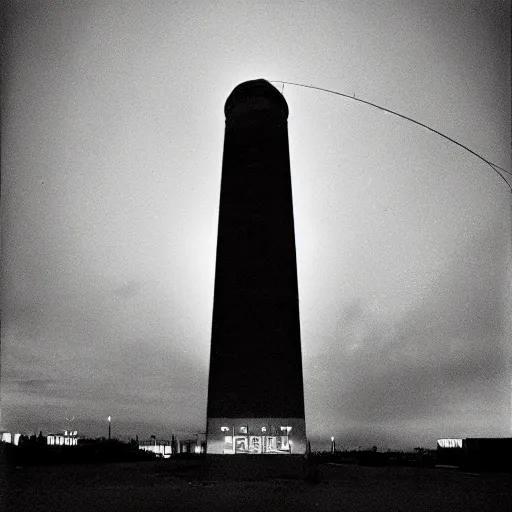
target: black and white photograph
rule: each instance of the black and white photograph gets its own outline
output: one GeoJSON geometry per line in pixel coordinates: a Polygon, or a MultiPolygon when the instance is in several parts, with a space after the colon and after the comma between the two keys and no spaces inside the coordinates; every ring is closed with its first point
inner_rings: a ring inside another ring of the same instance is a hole
{"type": "Polygon", "coordinates": [[[0,510],[7,512],[320,511],[505,512],[512,510],[512,173],[511,0],[4,0],[0,7],[1,336],[0,341],[0,510]]]}

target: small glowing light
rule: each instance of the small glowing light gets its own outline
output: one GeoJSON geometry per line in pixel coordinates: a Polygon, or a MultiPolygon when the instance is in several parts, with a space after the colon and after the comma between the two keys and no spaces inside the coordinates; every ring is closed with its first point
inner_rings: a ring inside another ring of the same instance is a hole
{"type": "Polygon", "coordinates": [[[77,435],[77,431],[74,431],[73,434],[75,437],[77,435]]]}
{"type": "Polygon", "coordinates": [[[68,434],[66,430],[64,434],[66,437],[68,434]]]}
{"type": "Polygon", "coordinates": [[[108,420],[110,423],[111,419],[111,416],[108,416],[108,420]]]}
{"type": "Polygon", "coordinates": [[[229,431],[229,427],[225,426],[223,426],[222,428],[221,426],[221,431],[224,432],[229,431]]]}
{"type": "Polygon", "coordinates": [[[266,427],[262,427],[262,432],[266,432],[267,431],[266,427]]]}
{"type": "Polygon", "coordinates": [[[331,437],[331,442],[334,442],[334,437],[331,437]]]}

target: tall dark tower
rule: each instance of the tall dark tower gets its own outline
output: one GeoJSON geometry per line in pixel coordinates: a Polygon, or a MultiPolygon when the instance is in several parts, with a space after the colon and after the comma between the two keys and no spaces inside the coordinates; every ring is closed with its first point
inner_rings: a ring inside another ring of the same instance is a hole
{"type": "Polygon", "coordinates": [[[239,84],[229,96],[225,105],[226,122],[220,203],[207,414],[207,454],[255,453],[300,454],[306,452],[306,442],[296,257],[287,124],[288,106],[280,92],[267,81],[260,79],[239,84]]]}

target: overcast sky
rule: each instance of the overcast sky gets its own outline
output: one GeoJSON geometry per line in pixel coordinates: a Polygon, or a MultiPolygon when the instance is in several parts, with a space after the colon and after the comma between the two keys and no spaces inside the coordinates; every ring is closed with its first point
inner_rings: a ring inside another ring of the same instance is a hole
{"type": "MultiPolygon", "coordinates": [[[[340,91],[379,104],[430,125],[510,171],[510,3],[506,1],[235,1],[12,1],[6,11],[1,103],[2,227],[2,420],[8,430],[47,432],[72,427],[84,435],[107,435],[107,415],[113,416],[113,435],[148,437],[204,432],[218,213],[224,131],[224,102],[237,83],[256,78],[293,81],[340,91]]],[[[510,343],[511,194],[505,183],[483,162],[447,141],[408,122],[356,102],[322,92],[286,85],[283,92],[290,108],[289,134],[297,252],[307,430],[315,448],[334,435],[339,445],[432,446],[439,437],[503,436],[512,434],[510,343]]]]}

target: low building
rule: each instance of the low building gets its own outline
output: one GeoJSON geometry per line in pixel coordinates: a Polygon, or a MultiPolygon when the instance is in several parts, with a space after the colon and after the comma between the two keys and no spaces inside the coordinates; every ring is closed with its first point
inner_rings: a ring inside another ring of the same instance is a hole
{"type": "Polygon", "coordinates": [[[146,451],[151,452],[160,457],[167,458],[171,457],[173,454],[173,445],[171,441],[165,440],[157,440],[156,437],[152,437],[152,439],[147,441],[139,441],[139,449],[146,451]]]}
{"type": "Polygon", "coordinates": [[[512,472],[512,438],[466,438],[463,443],[464,455],[464,464],[467,469],[479,471],[499,471],[512,472]]]}
{"type": "Polygon", "coordinates": [[[205,443],[198,434],[195,439],[184,439],[178,440],[173,434],[171,441],[165,440],[159,440],[154,436],[149,440],[139,442],[139,449],[155,453],[158,457],[168,458],[176,455],[185,454],[200,454],[205,453],[206,449],[205,443]]]}
{"type": "Polygon", "coordinates": [[[52,446],[77,446],[78,444],[77,431],[66,431],[62,434],[57,434],[51,433],[47,435],[47,445],[52,446]]]}
{"type": "Polygon", "coordinates": [[[442,439],[437,441],[436,464],[442,466],[444,465],[462,467],[466,469],[477,471],[512,471],[512,438],[468,438],[464,439],[452,438],[442,439]]]}
{"type": "Polygon", "coordinates": [[[436,464],[442,466],[453,466],[457,467],[462,465],[464,456],[463,447],[463,439],[457,438],[446,438],[437,440],[436,464]]]}
{"type": "Polygon", "coordinates": [[[11,444],[18,445],[20,440],[21,434],[18,433],[2,432],[0,434],[0,441],[11,444]]]}
{"type": "Polygon", "coordinates": [[[178,444],[179,454],[200,454],[205,453],[205,443],[198,442],[198,439],[190,439],[186,440],[180,440],[178,444]]]}

